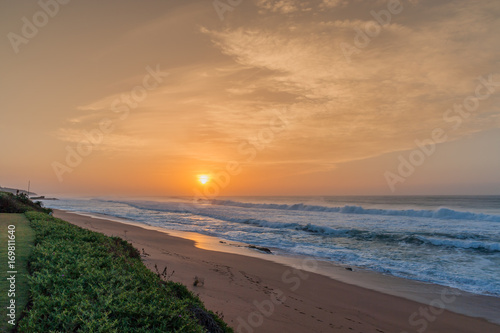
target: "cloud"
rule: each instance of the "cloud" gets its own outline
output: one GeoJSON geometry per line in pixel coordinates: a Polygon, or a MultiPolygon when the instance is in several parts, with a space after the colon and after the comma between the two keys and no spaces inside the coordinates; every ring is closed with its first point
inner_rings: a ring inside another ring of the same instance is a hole
{"type": "Polygon", "coordinates": [[[348,2],[344,0],[322,0],[322,4],[321,2],[320,7],[321,8],[329,9],[337,7],[341,5],[347,5],[348,2]]]}
{"type": "MultiPolygon", "coordinates": [[[[498,19],[494,14],[500,7],[492,2],[472,5],[464,1],[453,5],[445,4],[405,6],[402,13],[394,16],[367,45],[352,55],[352,62],[348,63],[340,45],[344,43],[354,46],[357,34],[375,23],[369,11],[385,10],[387,2],[345,1],[257,1],[257,11],[239,22],[226,21],[223,27],[201,27],[197,32],[219,52],[208,52],[202,62],[165,69],[170,73],[168,81],[148,96],[116,130],[116,149],[134,148],[146,143],[150,152],[221,162],[239,158],[238,146],[254,138],[268,126],[276,111],[293,110],[298,116],[258,154],[258,162],[268,165],[282,164],[289,166],[296,161],[297,173],[332,168],[339,163],[370,158],[391,152],[414,148],[415,139],[427,139],[433,128],[451,126],[442,120],[444,112],[473,92],[479,76],[495,71],[500,48],[496,42],[496,35],[488,32],[491,27],[500,27],[498,19]],[[120,136],[124,141],[123,148],[118,141],[120,136]]],[[[110,109],[111,103],[141,80],[139,73],[117,83],[112,93],[80,106],[80,114],[70,118],[68,129],[80,132],[63,132],[60,138],[81,137],[81,131],[93,127],[102,116],[116,116],[110,109]]],[[[449,139],[456,139],[475,132],[498,126],[498,111],[495,107],[496,96],[480,103],[479,112],[467,119],[459,129],[450,133],[449,139]]],[[[143,34],[159,35],[164,25],[155,23],[134,32],[133,39],[140,39],[143,34]]]]}
{"type": "MultiPolygon", "coordinates": [[[[380,28],[379,34],[371,38],[367,46],[352,55],[352,64],[347,63],[339,44],[346,43],[354,46],[356,33],[375,21],[366,19],[370,12],[385,9],[385,3],[379,2],[380,7],[368,6],[363,2],[366,12],[357,11],[343,17],[330,13],[307,12],[291,24],[269,24],[265,13],[235,28],[202,30],[222,52],[240,65],[265,71],[267,75],[259,75],[238,87],[238,92],[259,88],[276,94],[285,93],[290,97],[283,105],[294,106],[301,114],[301,123],[297,125],[298,136],[291,133],[284,135],[279,144],[298,159],[313,154],[322,155],[325,162],[340,162],[371,157],[394,151],[413,148],[415,139],[423,139],[429,136],[433,128],[442,127],[449,129],[450,124],[443,121],[444,112],[474,92],[478,77],[495,71],[500,48],[494,41],[500,22],[494,13],[500,11],[500,5],[493,2],[471,4],[463,1],[455,4],[440,4],[420,8],[407,6],[400,16],[393,16],[390,24],[380,28]]],[[[494,105],[495,96],[481,103],[479,110],[457,130],[449,133],[452,139],[497,126],[494,105]],[[489,124],[479,117],[483,113],[493,120],[489,124]]],[[[273,13],[286,7],[288,14],[299,10],[294,1],[259,1],[259,6],[273,13]]],[[[279,158],[285,154],[278,152],[274,157],[279,158]]],[[[342,3],[330,2],[331,7],[342,3]]]]}
{"type": "Polygon", "coordinates": [[[257,0],[257,6],[261,8],[263,13],[267,11],[274,13],[288,14],[300,11],[308,11],[312,9],[309,6],[309,1],[289,0],[257,0]]]}
{"type": "Polygon", "coordinates": [[[344,0],[314,0],[310,1],[292,0],[257,0],[256,5],[261,9],[260,13],[271,13],[288,14],[300,12],[309,12],[315,10],[328,10],[336,7],[348,5],[348,1],[344,0]]]}

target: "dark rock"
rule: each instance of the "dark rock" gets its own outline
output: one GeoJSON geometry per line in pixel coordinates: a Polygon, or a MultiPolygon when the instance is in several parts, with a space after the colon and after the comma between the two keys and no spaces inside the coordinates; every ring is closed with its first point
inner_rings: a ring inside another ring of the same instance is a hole
{"type": "Polygon", "coordinates": [[[261,247],[253,245],[249,245],[248,247],[252,249],[254,249],[267,253],[272,254],[272,251],[270,249],[263,247],[261,247]]]}

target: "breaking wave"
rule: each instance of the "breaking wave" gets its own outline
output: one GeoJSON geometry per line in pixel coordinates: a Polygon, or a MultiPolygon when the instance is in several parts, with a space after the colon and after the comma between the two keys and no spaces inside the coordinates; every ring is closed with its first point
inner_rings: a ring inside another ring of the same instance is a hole
{"type": "Polygon", "coordinates": [[[348,205],[340,207],[330,207],[304,204],[302,203],[289,205],[285,204],[265,204],[248,203],[226,200],[211,200],[210,203],[214,205],[242,207],[243,208],[256,208],[265,209],[307,211],[328,212],[347,214],[357,214],[376,215],[395,216],[416,217],[440,219],[444,219],[448,220],[452,219],[485,221],[494,222],[500,222],[500,215],[493,215],[463,211],[459,211],[443,207],[436,210],[416,210],[412,209],[402,210],[364,208],[360,206],[356,206],[348,205]]]}

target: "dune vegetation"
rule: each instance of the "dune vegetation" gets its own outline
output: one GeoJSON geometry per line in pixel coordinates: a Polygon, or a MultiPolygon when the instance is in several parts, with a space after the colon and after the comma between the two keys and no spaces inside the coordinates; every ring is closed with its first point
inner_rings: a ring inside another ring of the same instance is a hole
{"type": "Polygon", "coordinates": [[[232,332],[219,315],[205,309],[201,300],[189,291],[184,285],[170,281],[151,271],[143,264],[139,251],[123,239],[116,237],[110,237],[78,227],[39,211],[9,195],[3,197],[9,200],[8,208],[26,208],[25,215],[34,234],[31,245],[24,245],[30,248],[28,267],[29,301],[15,328],[19,332],[232,332]]]}

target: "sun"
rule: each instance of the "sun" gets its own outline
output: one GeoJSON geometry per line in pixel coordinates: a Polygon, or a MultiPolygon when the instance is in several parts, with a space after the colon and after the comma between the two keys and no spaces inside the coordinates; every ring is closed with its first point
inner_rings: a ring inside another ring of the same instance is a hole
{"type": "Polygon", "coordinates": [[[198,175],[198,181],[202,184],[206,184],[209,180],[210,182],[210,176],[205,174],[201,174],[203,175],[198,175]]]}

